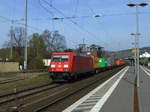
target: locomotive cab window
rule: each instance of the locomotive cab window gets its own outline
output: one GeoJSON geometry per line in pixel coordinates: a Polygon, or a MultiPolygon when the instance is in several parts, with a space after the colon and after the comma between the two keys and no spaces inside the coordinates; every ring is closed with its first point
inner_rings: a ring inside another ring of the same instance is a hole
{"type": "Polygon", "coordinates": [[[69,55],[54,55],[53,57],[53,61],[68,61],[69,59],[69,55]]]}

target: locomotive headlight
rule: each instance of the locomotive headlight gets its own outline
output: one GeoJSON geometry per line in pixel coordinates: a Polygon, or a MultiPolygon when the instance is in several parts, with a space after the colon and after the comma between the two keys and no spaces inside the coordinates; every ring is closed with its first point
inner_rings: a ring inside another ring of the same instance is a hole
{"type": "Polygon", "coordinates": [[[64,65],[64,68],[68,68],[68,65],[64,65]]]}
{"type": "Polygon", "coordinates": [[[55,67],[55,65],[51,65],[51,67],[55,67]]]}

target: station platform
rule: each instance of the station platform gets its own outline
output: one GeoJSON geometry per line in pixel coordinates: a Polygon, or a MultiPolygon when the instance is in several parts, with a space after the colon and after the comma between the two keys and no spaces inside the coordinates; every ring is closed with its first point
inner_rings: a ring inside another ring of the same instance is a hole
{"type": "MultiPolygon", "coordinates": [[[[134,112],[134,85],[136,76],[134,73],[134,67],[130,66],[127,66],[112,77],[96,88],[86,95],[70,106],[63,111],[64,112],[134,112]]],[[[150,112],[150,100],[149,102],[150,96],[150,70],[147,69],[143,67],[140,67],[140,84],[138,96],[139,96],[139,104],[140,112],[150,112]]]]}
{"type": "Polygon", "coordinates": [[[150,112],[150,70],[144,67],[141,67],[142,70],[140,72],[141,76],[140,74],[140,83],[139,96],[140,108],[140,112],[150,112]]]}

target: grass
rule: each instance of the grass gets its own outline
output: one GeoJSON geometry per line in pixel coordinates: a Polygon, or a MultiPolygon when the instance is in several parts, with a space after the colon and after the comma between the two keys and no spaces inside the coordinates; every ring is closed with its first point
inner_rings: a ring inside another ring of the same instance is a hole
{"type": "Polygon", "coordinates": [[[26,78],[28,79],[18,81],[11,83],[1,84],[0,87],[0,92],[3,91],[13,91],[16,87],[17,90],[23,88],[31,87],[35,85],[46,83],[51,82],[52,81],[47,74],[42,74],[44,75],[40,75],[36,77],[30,78],[26,78]]]}
{"type": "Polygon", "coordinates": [[[49,70],[47,69],[35,69],[33,70],[23,70],[15,72],[0,72],[0,76],[3,75],[9,75],[19,73],[30,73],[43,72],[47,72],[49,70]]]}

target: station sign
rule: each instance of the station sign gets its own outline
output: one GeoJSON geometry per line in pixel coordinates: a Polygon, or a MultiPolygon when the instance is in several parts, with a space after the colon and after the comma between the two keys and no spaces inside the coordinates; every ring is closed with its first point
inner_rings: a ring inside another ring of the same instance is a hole
{"type": "Polygon", "coordinates": [[[135,53],[135,52],[139,52],[140,51],[134,48],[132,48],[132,52],[135,53]]]}

